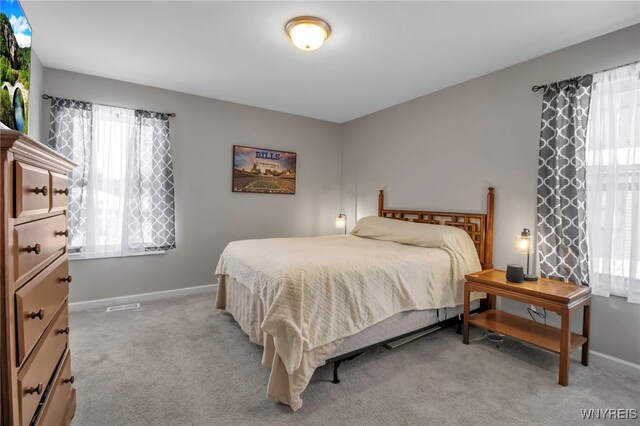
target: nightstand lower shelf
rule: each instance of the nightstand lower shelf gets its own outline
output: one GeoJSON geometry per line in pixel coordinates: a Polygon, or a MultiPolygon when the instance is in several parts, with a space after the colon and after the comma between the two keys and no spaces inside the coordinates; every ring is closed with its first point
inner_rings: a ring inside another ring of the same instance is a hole
{"type": "MultiPolygon", "coordinates": [[[[536,322],[498,310],[491,309],[469,317],[469,324],[519,339],[539,347],[560,355],[561,330],[551,326],[536,322]]],[[[571,338],[569,350],[571,352],[580,347],[587,341],[587,338],[575,333],[571,333],[571,338]]]]}

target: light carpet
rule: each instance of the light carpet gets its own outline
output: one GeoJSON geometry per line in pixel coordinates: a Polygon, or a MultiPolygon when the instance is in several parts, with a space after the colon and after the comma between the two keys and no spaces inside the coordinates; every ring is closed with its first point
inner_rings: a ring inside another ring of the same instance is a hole
{"type": "Polygon", "coordinates": [[[453,327],[440,331],[393,350],[376,349],[342,365],[340,369],[342,383],[331,384],[332,366],[319,367],[303,396],[304,406],[297,412],[266,399],[265,392],[269,371],[261,367],[261,348],[250,343],[231,316],[213,308],[214,293],[207,293],[146,303],[140,309],[108,313],[103,309],[71,313],[72,366],[76,379],[78,406],[73,424],[77,426],[120,425],[246,425],[297,424],[305,425],[486,424],[552,424],[565,425],[582,423],[580,410],[594,408],[640,408],[640,382],[615,371],[596,366],[583,367],[576,360],[571,363],[570,387],[557,386],[558,357],[509,338],[499,347],[483,338],[481,330],[472,328],[472,343],[465,347],[453,327]]]}

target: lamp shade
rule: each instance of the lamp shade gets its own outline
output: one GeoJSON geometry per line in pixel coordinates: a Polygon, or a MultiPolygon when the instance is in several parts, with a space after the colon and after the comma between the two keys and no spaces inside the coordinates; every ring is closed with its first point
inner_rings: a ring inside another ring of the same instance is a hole
{"type": "Polygon", "coordinates": [[[520,235],[516,236],[515,241],[515,248],[516,252],[523,254],[528,254],[532,253],[532,242],[530,232],[528,228],[524,228],[520,235]]]}
{"type": "Polygon", "coordinates": [[[318,18],[309,16],[302,16],[291,20],[285,25],[285,30],[296,47],[302,50],[308,51],[312,51],[321,47],[330,34],[331,30],[328,24],[324,21],[318,18]]]}
{"type": "Polygon", "coordinates": [[[336,228],[345,228],[346,224],[346,215],[342,214],[341,214],[337,216],[335,220],[335,224],[336,228]]]}

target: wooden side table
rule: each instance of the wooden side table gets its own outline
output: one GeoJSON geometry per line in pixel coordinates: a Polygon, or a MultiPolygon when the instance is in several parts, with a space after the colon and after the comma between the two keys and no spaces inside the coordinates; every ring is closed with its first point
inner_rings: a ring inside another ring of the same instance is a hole
{"type": "Polygon", "coordinates": [[[567,387],[569,380],[569,356],[576,348],[582,347],[581,365],[588,366],[590,308],[591,304],[591,291],[589,287],[548,279],[540,278],[535,282],[513,283],[507,282],[505,271],[497,270],[486,270],[466,276],[464,304],[463,344],[469,344],[469,324],[519,339],[560,355],[559,376],[559,384],[567,387]],[[496,300],[497,296],[539,306],[556,313],[561,317],[561,329],[496,310],[496,300]],[[472,291],[487,293],[489,309],[473,316],[469,316],[470,295],[472,291]],[[572,312],[583,306],[583,328],[582,335],[571,332],[570,316],[572,312]]]}

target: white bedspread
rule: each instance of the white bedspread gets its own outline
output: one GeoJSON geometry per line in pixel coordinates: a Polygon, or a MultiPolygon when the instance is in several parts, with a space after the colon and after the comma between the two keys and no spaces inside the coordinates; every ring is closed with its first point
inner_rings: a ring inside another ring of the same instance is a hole
{"type": "MultiPolygon", "coordinates": [[[[289,374],[293,374],[300,366],[303,353],[359,332],[400,312],[416,309],[431,309],[456,306],[462,304],[464,275],[480,269],[480,265],[471,240],[460,249],[458,238],[436,238],[428,243],[438,248],[421,247],[349,235],[344,236],[250,240],[231,242],[224,251],[216,270],[216,276],[229,275],[246,285],[252,293],[263,301],[267,311],[261,327],[264,332],[272,335],[275,348],[289,374]]],[[[452,233],[461,232],[468,239],[464,231],[454,229],[452,233]]],[[[402,224],[403,229],[411,230],[405,226],[417,224],[402,224]]]]}

